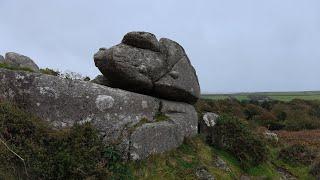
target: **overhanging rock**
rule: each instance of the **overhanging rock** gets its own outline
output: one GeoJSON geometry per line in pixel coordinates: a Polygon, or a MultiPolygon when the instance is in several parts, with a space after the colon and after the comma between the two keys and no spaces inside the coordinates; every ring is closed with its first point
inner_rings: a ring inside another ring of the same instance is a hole
{"type": "Polygon", "coordinates": [[[91,122],[98,130],[103,137],[106,143],[116,145],[122,152],[125,159],[142,159],[154,153],[160,153],[177,147],[182,143],[184,138],[194,136],[197,132],[197,115],[193,106],[185,103],[174,102],[163,100],[149,96],[108,87],[85,81],[65,79],[58,77],[37,73],[33,73],[0,69],[0,100],[6,100],[16,103],[24,108],[29,112],[47,121],[54,127],[60,129],[73,126],[76,123],[80,123],[91,122]],[[169,118],[160,121],[156,118],[158,114],[162,114],[169,118]]]}

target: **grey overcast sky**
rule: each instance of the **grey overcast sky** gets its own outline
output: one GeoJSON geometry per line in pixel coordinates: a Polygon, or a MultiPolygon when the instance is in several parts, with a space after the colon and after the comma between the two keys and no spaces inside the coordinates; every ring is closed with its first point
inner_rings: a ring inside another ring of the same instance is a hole
{"type": "Polygon", "coordinates": [[[109,47],[119,43],[126,32],[143,30],[154,33],[158,38],[165,37],[175,40],[183,46],[197,71],[201,86],[202,92],[238,92],[320,90],[320,0],[183,0],[179,1],[169,0],[74,0],[0,0],[0,54],[4,55],[7,51],[14,51],[28,56],[35,60],[40,67],[49,67],[61,70],[69,70],[93,77],[99,73],[93,62],[93,54],[101,47],[109,47]]]}

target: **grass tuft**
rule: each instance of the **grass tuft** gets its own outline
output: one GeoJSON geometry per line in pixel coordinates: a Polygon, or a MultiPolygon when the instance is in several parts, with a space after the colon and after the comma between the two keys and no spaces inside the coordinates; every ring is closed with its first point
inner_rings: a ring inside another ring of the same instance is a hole
{"type": "Polygon", "coordinates": [[[34,72],[32,69],[24,67],[17,67],[4,63],[0,63],[0,68],[12,70],[17,70],[30,72],[34,72]]]}

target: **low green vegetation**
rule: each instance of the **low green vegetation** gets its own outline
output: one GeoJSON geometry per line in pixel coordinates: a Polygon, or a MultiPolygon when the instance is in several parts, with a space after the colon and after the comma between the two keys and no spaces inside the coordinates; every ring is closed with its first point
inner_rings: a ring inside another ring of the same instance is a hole
{"type": "Polygon", "coordinates": [[[316,129],[320,127],[318,124],[320,121],[320,101],[295,100],[288,102],[264,100],[266,101],[250,100],[239,101],[236,99],[214,100],[202,99],[196,104],[196,108],[200,115],[206,112],[214,112],[221,115],[212,131],[212,135],[208,138],[214,140],[209,143],[219,150],[222,154],[228,152],[235,160],[231,158],[228,161],[240,168],[246,174],[250,176],[259,177],[265,179],[279,179],[284,174],[289,177],[300,179],[315,179],[317,170],[318,164],[314,162],[317,155],[317,149],[310,149],[304,145],[288,145],[285,143],[277,143],[277,141],[266,139],[264,133],[266,128],[275,129],[297,130],[316,129]],[[249,163],[254,161],[255,157],[264,159],[256,163],[249,163]],[[267,127],[261,129],[260,125],[267,127]]]}
{"type": "Polygon", "coordinates": [[[314,160],[316,157],[316,156],[315,152],[310,149],[306,146],[304,146],[300,144],[295,144],[284,148],[280,150],[279,155],[279,159],[280,159],[288,163],[295,164],[311,165],[311,164],[314,160]]]}
{"type": "Polygon", "coordinates": [[[158,155],[155,155],[145,160],[130,163],[130,168],[135,179],[197,179],[197,171],[200,169],[205,169],[217,179],[240,179],[240,177],[245,176],[257,179],[280,179],[283,177],[282,173],[301,179],[315,179],[310,173],[309,164],[299,163],[292,163],[283,159],[281,154],[290,147],[280,146],[267,141],[248,124],[246,122],[230,116],[223,116],[218,119],[214,129],[212,129],[212,133],[209,138],[202,135],[191,139],[187,139],[182,146],[175,150],[158,155]],[[218,158],[221,158],[226,164],[229,170],[217,166],[218,158]]]}
{"type": "Polygon", "coordinates": [[[48,68],[43,68],[45,69],[40,69],[40,72],[43,74],[45,74],[54,76],[58,76],[62,73],[57,70],[55,70],[48,68]]]}
{"type": "MultiPolygon", "coordinates": [[[[207,169],[209,173],[214,175],[217,179],[233,179],[241,175],[241,170],[236,165],[229,167],[233,170],[231,172],[227,172],[218,168],[214,166],[214,162],[216,157],[215,153],[215,149],[209,146],[205,143],[201,137],[198,137],[186,140],[184,144],[179,147],[178,149],[158,155],[151,156],[151,157],[145,160],[130,163],[131,170],[133,173],[136,179],[190,179],[197,179],[196,173],[199,168],[207,169]]],[[[228,160],[227,158],[221,157],[224,159],[228,160]]]]}
{"type": "Polygon", "coordinates": [[[0,63],[0,68],[12,70],[17,70],[30,72],[34,72],[32,69],[23,67],[17,67],[4,63],[0,63]]]}
{"type": "Polygon", "coordinates": [[[218,119],[214,127],[211,132],[210,143],[217,148],[222,149],[230,153],[238,159],[242,168],[245,169],[252,167],[257,166],[267,161],[268,155],[269,157],[269,152],[267,146],[262,137],[258,134],[251,130],[249,126],[246,122],[234,117],[226,116],[222,116],[218,118],[218,119]]]}
{"type": "Polygon", "coordinates": [[[152,123],[166,121],[170,118],[169,117],[162,113],[157,113],[154,117],[154,121],[151,121],[145,117],[144,117],[136,124],[130,128],[131,132],[132,132],[143,125],[148,123],[152,123]]]}
{"type": "MultiPolygon", "coordinates": [[[[164,153],[151,156],[147,159],[133,162],[125,162],[121,159],[121,155],[114,147],[104,145],[102,139],[90,123],[80,124],[61,130],[53,130],[46,122],[35,117],[12,104],[0,101],[0,179],[132,179],[197,179],[199,170],[203,169],[218,179],[239,179],[243,176],[259,179],[280,179],[283,171],[288,174],[299,179],[315,179],[314,177],[319,176],[319,161],[313,161],[314,156],[311,151],[303,147],[274,144],[265,140],[252,123],[260,109],[267,108],[260,105],[256,107],[244,106],[246,111],[241,111],[241,106],[234,106],[233,101],[219,101],[218,107],[230,113],[220,117],[208,138],[201,134],[196,137],[187,140],[177,149],[164,153]],[[249,119],[230,116],[234,112],[238,112],[249,119]],[[220,160],[224,161],[226,168],[221,167],[216,163],[220,160]]],[[[207,111],[212,111],[218,102],[206,101],[196,105],[200,113],[207,111]]],[[[155,118],[157,122],[164,121],[169,118],[159,113],[155,118]]],[[[142,119],[141,123],[148,123],[148,119],[142,119]]],[[[279,117],[284,118],[283,114],[279,113],[279,117]]],[[[316,114],[318,111],[310,111],[316,114]]],[[[297,104],[304,106],[301,102],[297,104]]]]}
{"type": "Polygon", "coordinates": [[[196,179],[195,171],[200,164],[200,161],[210,159],[211,150],[203,146],[200,141],[193,141],[189,140],[176,150],[159,155],[152,156],[145,160],[140,161],[131,163],[131,168],[134,173],[134,176],[138,177],[141,179],[173,179],[175,178],[180,179],[184,178],[189,179],[196,179]],[[197,143],[199,148],[202,147],[202,152],[200,155],[196,152],[200,149],[195,149],[193,143],[197,143]]]}
{"type": "Polygon", "coordinates": [[[102,140],[95,129],[90,124],[76,125],[70,129],[58,130],[52,130],[47,124],[35,117],[27,113],[13,105],[2,102],[0,104],[0,161],[0,179],[80,179],[89,178],[97,179],[107,177],[124,178],[131,177],[129,170],[121,160],[121,155],[112,147],[105,146],[102,140]]]}
{"type": "MultiPolygon", "coordinates": [[[[32,69],[24,67],[21,67],[13,66],[9,64],[4,63],[0,63],[0,68],[12,70],[17,70],[21,71],[34,72],[32,69]]],[[[49,75],[58,76],[61,74],[60,72],[49,68],[43,68],[45,69],[40,69],[40,73],[49,75]]]]}
{"type": "Polygon", "coordinates": [[[282,175],[279,171],[279,167],[288,174],[299,179],[311,180],[315,179],[314,176],[310,175],[310,169],[307,165],[287,163],[277,158],[279,152],[276,148],[272,149],[275,155],[270,157],[267,161],[255,166],[244,168],[243,169],[240,161],[236,157],[222,149],[218,149],[205,143],[204,138],[200,136],[186,140],[178,149],[168,152],[162,154],[154,155],[145,160],[130,163],[130,169],[133,174],[133,179],[154,179],[158,180],[167,179],[197,179],[197,169],[205,169],[218,180],[239,179],[243,176],[249,177],[255,179],[281,179],[282,175]],[[218,167],[216,164],[218,156],[228,165],[229,171],[218,167]]]}
{"type": "Polygon", "coordinates": [[[317,159],[313,164],[311,167],[310,174],[311,174],[316,177],[318,178],[316,179],[320,179],[320,159],[317,159]]]}
{"type": "Polygon", "coordinates": [[[202,99],[197,102],[196,107],[199,112],[214,112],[220,114],[225,114],[239,118],[247,121],[257,126],[263,126],[271,130],[296,130],[320,129],[320,101],[309,101],[296,99],[289,102],[277,101],[259,101],[255,100],[247,101],[239,101],[235,99],[215,100],[202,99]]]}
{"type": "Polygon", "coordinates": [[[160,112],[156,114],[154,118],[155,120],[155,122],[167,121],[169,118],[168,116],[163,113],[160,112]]]}
{"type": "Polygon", "coordinates": [[[271,162],[274,166],[274,168],[280,170],[281,172],[285,172],[295,178],[301,180],[315,180],[316,178],[310,171],[310,166],[299,164],[291,164],[283,161],[279,159],[275,159],[271,162]]]}

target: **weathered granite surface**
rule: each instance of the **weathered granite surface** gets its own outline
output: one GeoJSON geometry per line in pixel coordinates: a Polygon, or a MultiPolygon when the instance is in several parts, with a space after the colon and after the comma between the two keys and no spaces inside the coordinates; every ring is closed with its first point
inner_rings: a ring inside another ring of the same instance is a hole
{"type": "Polygon", "coordinates": [[[183,47],[176,42],[166,38],[163,38],[158,41],[155,35],[147,32],[130,32],[125,35],[121,43],[110,48],[101,48],[94,56],[95,64],[104,76],[108,79],[110,87],[118,88],[140,93],[154,96],[169,100],[194,104],[198,99],[200,95],[200,88],[196,72],[189,59],[183,47]]]}
{"type": "Polygon", "coordinates": [[[125,159],[142,159],[154,153],[160,153],[178,147],[183,141],[185,137],[194,136],[197,132],[197,115],[193,106],[185,103],[175,102],[160,99],[149,96],[123,90],[108,87],[89,82],[77,80],[73,80],[37,73],[32,73],[21,71],[13,71],[0,68],[0,100],[6,100],[17,103],[28,111],[47,121],[58,129],[71,126],[77,123],[91,122],[99,131],[106,143],[116,145],[122,152],[125,159]],[[168,119],[158,122],[156,116],[159,113],[164,114],[168,119]]]}

